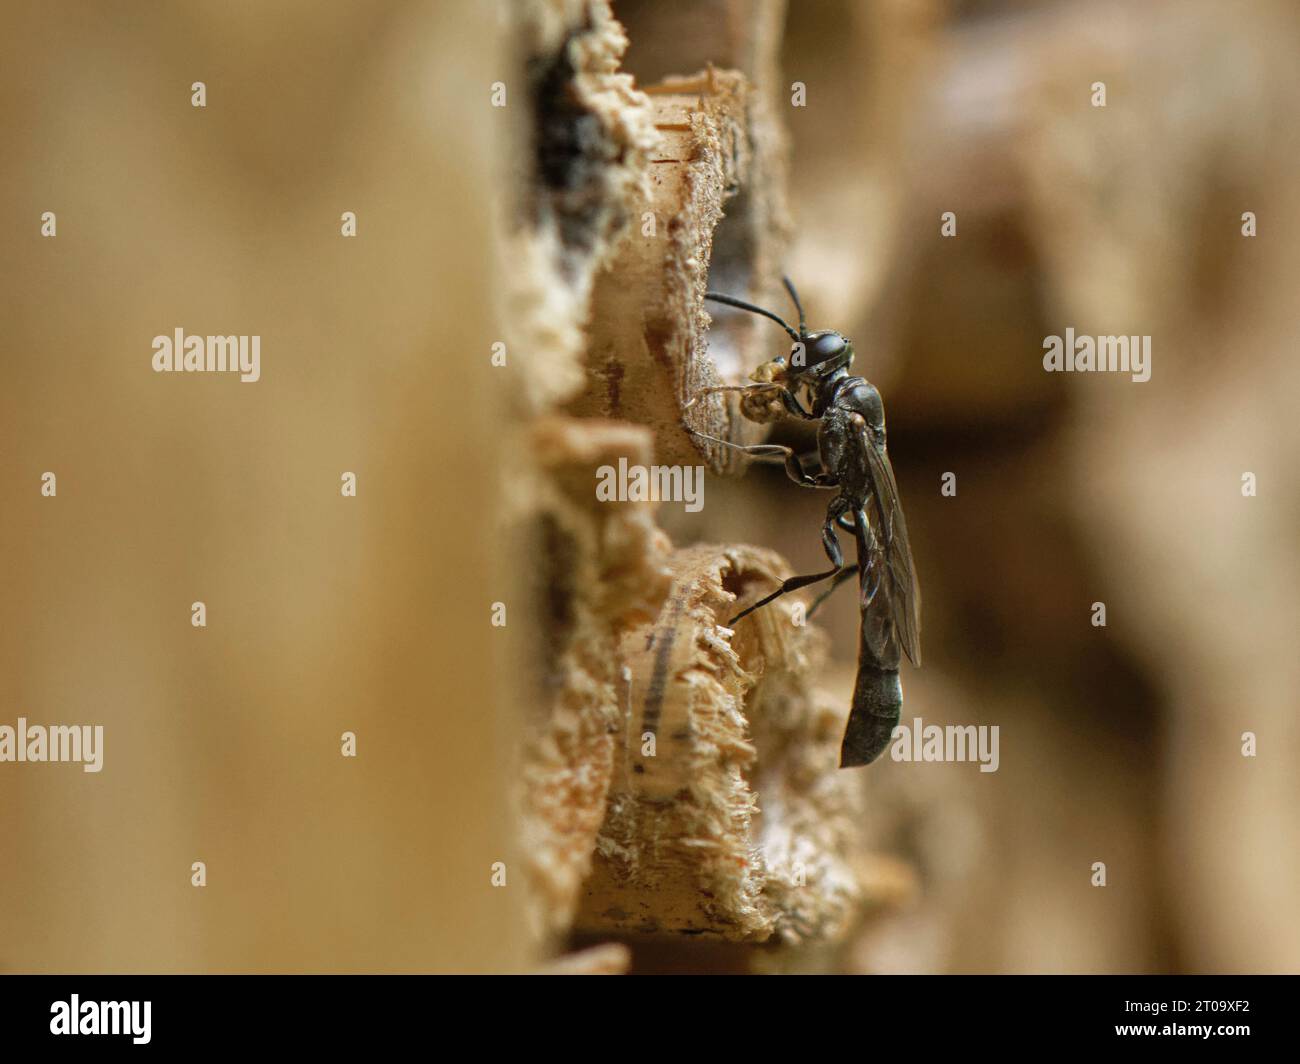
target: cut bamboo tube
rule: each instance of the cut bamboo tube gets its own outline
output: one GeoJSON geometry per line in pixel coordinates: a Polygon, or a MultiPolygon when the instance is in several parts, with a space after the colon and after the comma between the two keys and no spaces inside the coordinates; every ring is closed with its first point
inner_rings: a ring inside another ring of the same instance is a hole
{"type": "MultiPolygon", "coordinates": [[[[741,296],[777,275],[786,226],[777,147],[773,136],[760,136],[751,123],[754,94],[741,73],[710,69],[689,78],[672,78],[648,89],[660,146],[651,158],[650,195],[638,210],[638,221],[595,288],[587,349],[588,387],[571,408],[574,413],[630,420],[652,428],[658,462],[697,462],[701,453],[715,472],[735,468],[734,452],[708,443],[698,446],[684,428],[685,405],[701,388],[743,381],[748,370],[773,355],[771,332],[759,332],[752,316],[728,310],[713,322],[702,297],[710,286],[741,296]]],[[[689,412],[692,428],[728,439],[754,441],[763,429],[730,416],[723,397],[711,396],[689,412]]]]}
{"type": "Polygon", "coordinates": [[[784,562],[770,551],[741,546],[689,548],[672,556],[673,586],[657,619],[624,633],[619,645],[626,665],[621,674],[622,725],[615,752],[607,813],[576,925],[583,933],[637,935],[692,934],[735,940],[836,940],[846,935],[862,902],[874,897],[861,833],[861,778],[837,769],[840,738],[847,708],[831,704],[814,683],[825,654],[822,635],[801,622],[803,605],[780,599],[730,630],[719,623],[790,574],[784,562]]]}

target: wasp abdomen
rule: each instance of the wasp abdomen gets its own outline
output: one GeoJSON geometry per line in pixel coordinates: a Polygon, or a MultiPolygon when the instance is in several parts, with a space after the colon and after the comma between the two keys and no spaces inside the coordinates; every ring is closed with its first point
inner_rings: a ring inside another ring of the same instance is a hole
{"type": "Polygon", "coordinates": [[[902,704],[902,691],[898,671],[881,669],[866,662],[860,662],[854,692],[852,706],[842,743],[840,768],[866,765],[875,760],[890,743],[893,732],[899,721],[902,704]]]}

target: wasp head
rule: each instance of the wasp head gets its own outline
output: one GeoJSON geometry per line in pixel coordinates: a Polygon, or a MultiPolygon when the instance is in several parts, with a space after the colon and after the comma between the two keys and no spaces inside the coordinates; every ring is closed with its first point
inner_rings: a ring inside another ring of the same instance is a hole
{"type": "Polygon", "coordinates": [[[835,331],[826,330],[807,334],[793,346],[786,372],[792,378],[811,376],[819,378],[828,376],[852,364],[854,354],[851,342],[841,334],[835,331]]]}

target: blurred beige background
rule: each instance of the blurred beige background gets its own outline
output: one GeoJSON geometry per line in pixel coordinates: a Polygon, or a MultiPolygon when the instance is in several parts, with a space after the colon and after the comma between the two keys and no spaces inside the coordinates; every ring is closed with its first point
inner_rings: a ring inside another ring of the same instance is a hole
{"type": "Polygon", "coordinates": [[[516,891],[490,887],[491,863],[512,858],[496,749],[502,732],[492,667],[489,572],[505,572],[481,526],[493,498],[494,435],[468,432],[488,419],[488,214],[492,123],[466,121],[501,44],[490,8],[412,3],[58,3],[8,3],[0,52],[0,188],[7,218],[0,272],[4,311],[0,429],[0,627],[0,722],[104,724],[105,769],[86,775],[75,765],[0,765],[0,969],[13,970],[498,970],[523,963],[516,891]],[[151,338],[180,326],[193,333],[261,334],[261,382],[151,372],[151,338]],[[358,213],[358,237],[340,237],[342,211],[358,213]],[[359,757],[340,756],[342,731],[357,732],[359,757]],[[190,627],[192,601],[207,603],[208,628],[190,627]],[[342,472],[358,473],[358,497],[340,497],[342,472]],[[58,473],[58,498],[38,494],[45,470],[58,473]],[[207,109],[190,107],[193,81],[207,82],[207,109]],[[58,237],[40,237],[40,215],[57,212],[58,237]],[[207,862],[208,886],[189,885],[194,860],[207,862]]]}

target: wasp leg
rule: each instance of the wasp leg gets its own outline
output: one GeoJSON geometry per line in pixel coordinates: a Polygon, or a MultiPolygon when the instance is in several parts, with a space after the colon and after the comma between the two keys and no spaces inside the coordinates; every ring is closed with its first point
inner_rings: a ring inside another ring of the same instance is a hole
{"type": "MultiPolygon", "coordinates": [[[[834,530],[845,515],[850,503],[841,495],[835,498],[828,507],[827,518],[822,530],[823,546],[833,567],[825,572],[789,578],[774,592],[731,619],[729,626],[751,613],[787,593],[842,574],[845,570],[843,554],[834,530]]],[[[797,463],[797,459],[789,448],[781,447],[789,456],[788,460],[797,463]]],[[[769,447],[778,447],[781,445],[758,445],[769,447]]],[[[848,571],[857,571],[855,566],[848,571]]]]}
{"type": "Polygon", "coordinates": [[[691,409],[700,399],[712,394],[728,392],[742,392],[756,395],[775,390],[780,392],[783,406],[788,413],[800,420],[817,420],[816,415],[806,409],[790,391],[780,384],[762,382],[749,385],[725,385],[708,387],[693,394],[683,407],[683,411],[691,409]]]}
{"type": "Polygon", "coordinates": [[[821,573],[792,577],[784,581],[778,589],[729,620],[728,626],[733,627],[740,620],[783,595],[837,575],[841,571],[838,567],[821,573]]]}
{"type": "MultiPolygon", "coordinates": [[[[788,578],[772,593],[734,617],[729,622],[729,626],[751,613],[787,593],[836,576],[845,571],[843,554],[834,530],[836,525],[843,519],[850,504],[843,495],[839,495],[828,505],[827,518],[822,530],[823,546],[833,567],[825,572],[788,578]]],[[[787,472],[791,461],[798,465],[798,459],[790,449],[779,445],[756,445],[760,447],[775,448],[787,452],[787,472]]],[[[855,566],[849,571],[857,571],[855,566]]]]}
{"type": "Polygon", "coordinates": [[[844,567],[844,558],[835,530],[836,526],[840,524],[850,505],[843,495],[838,495],[828,506],[826,519],[822,531],[822,538],[825,551],[834,568],[833,572],[839,570],[844,567]]]}
{"type": "MultiPolygon", "coordinates": [[[[816,450],[804,452],[796,457],[802,467],[809,464],[819,463],[821,458],[816,450]]],[[[784,462],[784,455],[772,454],[763,456],[751,456],[753,461],[762,463],[771,462],[784,462]]],[[[845,530],[852,531],[852,525],[849,525],[845,530]]]]}
{"type": "Polygon", "coordinates": [[[787,388],[782,388],[781,397],[784,408],[793,416],[802,420],[818,420],[817,416],[803,407],[797,398],[787,388]]]}
{"type": "Polygon", "coordinates": [[[799,458],[791,448],[776,444],[740,445],[699,431],[686,426],[688,432],[695,436],[738,450],[755,459],[779,459],[783,462],[787,476],[795,483],[807,488],[832,488],[838,486],[838,480],[828,473],[809,474],[805,472],[799,458]]]}
{"type": "MultiPolygon", "coordinates": [[[[843,569],[831,588],[821,594],[814,602],[808,613],[809,617],[826,598],[847,579],[850,574],[857,572],[858,564],[843,569]]],[[[840,512],[832,519],[828,513],[828,521],[827,526],[823,533],[824,539],[831,530],[831,520],[839,528],[852,534],[856,534],[856,526],[847,512],[840,512]]],[[[828,547],[828,554],[834,561],[837,555],[831,554],[828,547]]]]}
{"type": "Polygon", "coordinates": [[[691,397],[683,406],[683,410],[690,409],[703,397],[713,394],[736,391],[741,392],[769,391],[773,389],[780,388],[784,393],[785,389],[781,385],[760,383],[749,385],[730,385],[712,386],[696,392],[691,397]]]}
{"type": "Polygon", "coordinates": [[[819,607],[844,583],[858,573],[859,567],[856,563],[842,569],[835,577],[831,587],[821,593],[812,603],[806,613],[805,619],[810,620],[819,607]]]}

